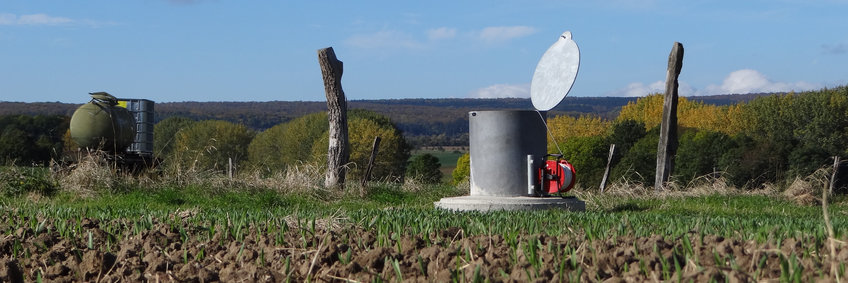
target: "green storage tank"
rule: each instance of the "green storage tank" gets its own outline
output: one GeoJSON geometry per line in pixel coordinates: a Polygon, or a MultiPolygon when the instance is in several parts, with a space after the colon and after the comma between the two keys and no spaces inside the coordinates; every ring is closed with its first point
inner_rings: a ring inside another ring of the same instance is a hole
{"type": "Polygon", "coordinates": [[[81,147],[101,149],[112,152],[124,152],[129,145],[133,143],[136,124],[133,116],[127,109],[119,106],[117,98],[105,92],[98,92],[94,93],[90,93],[92,100],[78,108],[74,113],[70,122],[70,128],[71,138],[81,147]]]}

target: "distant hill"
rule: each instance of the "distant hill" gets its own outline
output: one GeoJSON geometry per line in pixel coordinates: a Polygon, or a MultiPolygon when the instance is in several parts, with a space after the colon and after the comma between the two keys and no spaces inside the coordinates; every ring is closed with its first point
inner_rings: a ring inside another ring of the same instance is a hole
{"type": "MultiPolygon", "coordinates": [[[[533,109],[530,99],[520,98],[488,99],[446,99],[401,99],[379,100],[359,100],[349,101],[349,108],[367,109],[386,115],[391,118],[413,144],[420,146],[429,145],[467,145],[468,122],[467,113],[472,111],[516,109],[533,109]]],[[[181,116],[199,120],[215,119],[241,123],[260,131],[307,114],[326,110],[326,102],[278,101],[267,102],[179,102],[157,103],[155,107],[155,122],[173,116],[181,116]]],[[[615,118],[622,107],[630,102],[636,101],[637,97],[566,97],[562,103],[548,114],[549,117],[561,115],[594,115],[609,119],[615,118]]],[[[14,102],[0,102],[0,115],[25,114],[29,115],[46,114],[54,114],[70,116],[80,104],[52,102],[26,103],[14,102]]],[[[749,101],[764,94],[747,94],[743,95],[724,95],[688,97],[688,99],[716,105],[726,105],[749,101]]]]}

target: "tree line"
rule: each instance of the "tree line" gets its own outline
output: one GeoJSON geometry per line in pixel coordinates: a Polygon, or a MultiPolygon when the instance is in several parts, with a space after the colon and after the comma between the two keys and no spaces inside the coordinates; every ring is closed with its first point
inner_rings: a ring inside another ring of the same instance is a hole
{"type": "MultiPolygon", "coordinates": [[[[257,132],[244,125],[220,120],[195,121],[184,117],[172,117],[161,121],[154,126],[154,154],[161,159],[167,170],[178,171],[213,171],[222,172],[227,170],[231,161],[239,168],[267,174],[278,173],[299,166],[321,166],[326,163],[328,143],[328,122],[326,112],[319,112],[300,117],[274,126],[264,131],[257,132]]],[[[374,138],[379,136],[381,140],[379,151],[371,177],[377,179],[391,181],[402,180],[405,176],[411,148],[402,135],[400,130],[385,116],[370,111],[352,108],[349,112],[349,131],[350,153],[349,176],[357,178],[362,176],[369,158],[374,138]]]]}
{"type": "Polygon", "coordinates": [[[58,158],[64,150],[64,138],[70,123],[70,118],[62,115],[9,115],[0,117],[0,161],[0,165],[44,165],[52,159],[58,158]]]}
{"type": "MultiPolygon", "coordinates": [[[[428,146],[460,146],[468,144],[468,111],[511,109],[533,109],[530,100],[525,98],[482,99],[467,99],[399,99],[377,100],[353,100],[349,102],[350,108],[370,110],[389,117],[402,132],[409,143],[415,147],[428,146]]],[[[264,131],[276,125],[313,113],[324,111],[327,103],[321,102],[289,101],[269,101],[267,102],[179,102],[157,103],[155,107],[154,123],[173,117],[183,117],[198,121],[205,120],[221,120],[244,125],[255,131],[264,131]]],[[[590,114],[606,119],[614,119],[623,106],[637,99],[630,97],[566,97],[562,103],[550,112],[549,116],[562,115],[577,116],[590,114]]],[[[79,104],[53,102],[45,103],[0,102],[0,116],[17,115],[59,115],[70,116],[79,104]]],[[[759,95],[732,95],[697,97],[698,100],[709,104],[724,105],[747,101],[759,95]]]]}
{"type": "MultiPolygon", "coordinates": [[[[798,93],[779,94],[759,97],[750,101],[721,106],[708,104],[683,97],[679,98],[678,112],[679,126],[679,146],[675,160],[674,181],[687,183],[704,176],[724,177],[730,184],[741,187],[754,187],[810,175],[816,170],[833,162],[832,156],[845,157],[848,153],[848,87],[841,87],[798,93]]],[[[558,116],[548,119],[555,141],[549,138],[549,152],[556,153],[560,148],[567,159],[573,163],[578,172],[578,180],[589,187],[600,183],[607,161],[610,144],[615,144],[615,153],[612,160],[611,181],[623,179],[653,185],[656,166],[656,155],[664,96],[656,94],[641,98],[624,106],[615,119],[603,119],[594,115],[570,116],[558,116]]]]}
{"type": "MultiPolygon", "coordinates": [[[[675,181],[687,182],[702,176],[723,176],[736,186],[753,186],[808,174],[826,164],[831,156],[846,154],[848,147],[848,95],[845,87],[817,91],[764,96],[758,95],[750,102],[732,95],[721,98],[734,103],[719,105],[706,103],[703,98],[680,98],[679,113],[681,140],[676,161],[675,181]]],[[[215,118],[198,120],[192,117],[174,116],[160,120],[155,127],[155,154],[180,170],[225,170],[231,158],[239,168],[252,168],[270,173],[305,164],[319,164],[326,156],[326,114],[319,111],[293,118],[280,114],[275,125],[260,131],[244,124],[215,118]]],[[[549,140],[549,151],[562,151],[578,170],[579,180],[585,184],[597,184],[602,176],[610,143],[616,145],[611,179],[625,178],[651,184],[654,169],[662,102],[662,96],[653,95],[628,101],[612,119],[602,114],[564,115],[560,112],[549,113],[549,125],[555,140],[549,140]]],[[[6,164],[44,164],[60,155],[70,144],[67,130],[69,118],[63,115],[0,115],[0,159],[6,164]]],[[[410,149],[416,145],[395,118],[375,110],[351,110],[352,175],[362,174],[374,136],[381,136],[383,140],[374,175],[385,179],[402,178],[407,170],[410,149]]],[[[429,106],[411,106],[400,101],[382,101],[396,112],[411,111],[409,116],[397,115],[398,120],[413,119],[428,111],[432,126],[426,129],[439,134],[422,136],[426,143],[467,145],[467,110],[443,106],[448,100],[432,100],[429,106]],[[448,117],[451,112],[462,112],[458,119],[448,117]]],[[[190,105],[176,112],[203,113],[190,105]]],[[[304,102],[302,112],[309,112],[312,102],[304,102]]],[[[369,105],[370,101],[360,101],[360,105],[369,105]]]]}

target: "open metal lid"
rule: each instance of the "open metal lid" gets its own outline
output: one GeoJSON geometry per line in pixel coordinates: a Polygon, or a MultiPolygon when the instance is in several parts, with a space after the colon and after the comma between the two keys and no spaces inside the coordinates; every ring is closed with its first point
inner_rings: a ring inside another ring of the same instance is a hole
{"type": "Polygon", "coordinates": [[[537,110],[544,111],[550,110],[557,106],[566,96],[570,90],[576,78],[578,71],[580,53],[577,45],[572,39],[571,31],[566,31],[559,38],[544,54],[540,60],[535,70],[531,83],[530,93],[532,103],[537,110]]]}

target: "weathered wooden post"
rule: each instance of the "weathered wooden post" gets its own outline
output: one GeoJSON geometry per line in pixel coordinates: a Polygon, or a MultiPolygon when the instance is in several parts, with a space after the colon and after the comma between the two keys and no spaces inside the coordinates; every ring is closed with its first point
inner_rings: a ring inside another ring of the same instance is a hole
{"type": "Polygon", "coordinates": [[[370,155],[369,160],[364,176],[362,177],[360,191],[360,196],[363,197],[366,195],[364,189],[367,183],[370,178],[373,168],[379,149],[379,145],[381,140],[381,136],[376,136],[373,142],[372,146],[372,150],[370,155]]]}
{"type": "Polygon", "coordinates": [[[663,112],[660,136],[658,144],[656,173],[655,182],[655,189],[663,189],[668,181],[674,166],[674,158],[678,146],[677,127],[678,79],[680,73],[682,69],[684,49],[681,43],[675,42],[669,57],[666,82],[666,88],[664,97],[663,112]]]}
{"type": "Polygon", "coordinates": [[[611,144],[608,156],[608,161],[605,168],[604,175],[603,175],[601,183],[599,187],[600,188],[600,192],[603,193],[607,185],[607,182],[609,174],[611,163],[615,150],[615,144],[611,144]]]}
{"type": "Polygon", "coordinates": [[[332,47],[317,50],[318,57],[323,79],[328,109],[329,131],[328,165],[325,177],[324,185],[328,188],[344,185],[346,171],[345,167],[349,159],[349,148],[346,99],[341,86],[341,79],[343,71],[343,63],[337,59],[332,47]]]}

